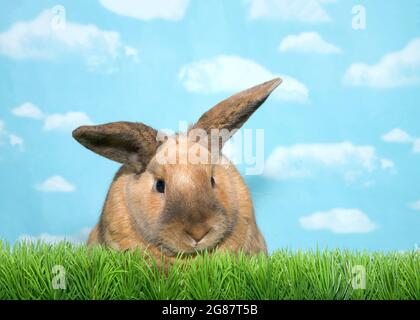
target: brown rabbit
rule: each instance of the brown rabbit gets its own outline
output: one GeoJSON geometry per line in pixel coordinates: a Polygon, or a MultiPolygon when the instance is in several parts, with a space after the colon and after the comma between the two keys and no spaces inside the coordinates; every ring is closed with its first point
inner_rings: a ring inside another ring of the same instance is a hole
{"type": "MultiPolygon", "coordinates": [[[[252,202],[249,191],[237,170],[232,163],[227,166],[222,163],[223,158],[205,163],[174,163],[162,162],[159,156],[175,151],[179,157],[198,145],[210,151],[210,143],[188,139],[189,143],[187,148],[182,148],[179,134],[160,142],[158,131],[142,123],[124,122],[116,122],[107,124],[92,126],[82,126],[73,131],[73,137],[85,147],[100,155],[123,164],[115,176],[108,192],[100,219],[89,236],[88,245],[99,244],[119,250],[141,247],[156,257],[160,257],[162,253],[171,260],[180,253],[187,255],[206,249],[226,249],[230,251],[243,251],[249,254],[262,252],[267,253],[266,243],[257,226],[252,202]]],[[[281,83],[281,79],[277,78],[236,94],[218,104],[202,115],[195,125],[190,129],[198,129],[210,135],[213,129],[226,129],[230,131],[238,129],[267,98],[272,91],[281,83]]],[[[217,137],[219,148],[225,142],[217,137]]]]}

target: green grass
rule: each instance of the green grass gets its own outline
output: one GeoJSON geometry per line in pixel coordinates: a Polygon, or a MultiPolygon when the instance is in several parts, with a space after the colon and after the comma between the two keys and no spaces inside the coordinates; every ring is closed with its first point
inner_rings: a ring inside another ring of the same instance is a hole
{"type": "Polygon", "coordinates": [[[148,264],[140,251],[126,252],[118,252],[101,248],[88,249],[84,246],[76,246],[66,243],[51,245],[42,243],[32,244],[21,243],[11,247],[0,242],[0,299],[253,299],[420,299],[420,252],[394,253],[377,253],[341,251],[319,251],[309,252],[281,250],[268,257],[262,255],[251,257],[221,253],[213,255],[203,254],[194,259],[180,260],[165,273],[153,264],[148,264]],[[366,269],[366,289],[352,289],[352,268],[357,265],[362,266],[366,269]],[[56,274],[52,269],[57,265],[64,266],[66,273],[66,290],[54,289],[52,283],[53,278],[56,274]]]}

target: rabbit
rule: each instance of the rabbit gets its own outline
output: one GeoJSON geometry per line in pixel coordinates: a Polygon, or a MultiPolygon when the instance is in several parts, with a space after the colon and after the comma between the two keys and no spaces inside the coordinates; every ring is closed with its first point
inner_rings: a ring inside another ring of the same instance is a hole
{"type": "MultiPolygon", "coordinates": [[[[71,133],[75,139],[86,148],[102,156],[122,164],[110,185],[99,221],[88,236],[87,246],[101,245],[118,250],[145,249],[156,259],[163,256],[173,260],[178,255],[185,256],[194,255],[202,251],[226,250],[230,252],[244,252],[251,255],[261,253],[268,255],[265,240],[257,225],[250,193],[241,175],[230,161],[227,166],[220,162],[227,159],[222,155],[218,161],[201,164],[179,163],[162,163],[158,158],[161,153],[175,151],[182,154],[180,133],[161,141],[157,138],[159,134],[156,130],[142,123],[128,122],[114,122],[101,125],[80,126],[71,133]]],[[[197,129],[209,135],[212,130],[226,129],[230,132],[240,128],[244,123],[259,107],[282,81],[279,77],[236,94],[224,100],[203,114],[195,124],[187,130],[197,129]]],[[[191,142],[186,150],[198,145],[206,150],[211,150],[209,142],[202,143],[188,138],[191,142]]],[[[217,138],[220,147],[226,142],[217,138]]]]}

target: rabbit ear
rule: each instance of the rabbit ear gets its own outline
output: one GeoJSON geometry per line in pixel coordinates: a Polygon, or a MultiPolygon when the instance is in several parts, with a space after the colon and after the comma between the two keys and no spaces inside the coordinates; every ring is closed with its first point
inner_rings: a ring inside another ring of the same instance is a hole
{"type": "Polygon", "coordinates": [[[89,126],[82,126],[73,131],[73,137],[80,143],[88,149],[100,155],[120,163],[128,164],[145,168],[150,160],[155,154],[159,144],[156,139],[157,135],[157,131],[150,127],[141,123],[125,122],[116,122],[101,125],[89,126]]]}
{"type": "Polygon", "coordinates": [[[274,79],[248,89],[234,95],[222,101],[201,116],[192,129],[200,129],[205,130],[209,136],[212,129],[217,129],[219,130],[226,129],[230,131],[240,128],[246,121],[268,97],[271,93],[283,80],[279,78],[274,79]]]}

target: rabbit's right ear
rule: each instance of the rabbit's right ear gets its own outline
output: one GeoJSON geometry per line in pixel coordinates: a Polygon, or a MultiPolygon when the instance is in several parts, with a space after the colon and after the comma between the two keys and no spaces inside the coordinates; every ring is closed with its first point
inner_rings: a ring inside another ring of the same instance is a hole
{"type": "Polygon", "coordinates": [[[120,163],[134,165],[137,167],[145,168],[150,160],[155,154],[160,142],[156,141],[157,131],[150,127],[141,123],[127,122],[115,122],[101,125],[87,126],[82,126],[73,131],[73,137],[80,143],[88,149],[102,156],[120,163]]]}
{"type": "MultiPolygon", "coordinates": [[[[207,135],[211,136],[211,130],[215,129],[219,130],[226,129],[233,134],[235,130],[239,129],[247,120],[265,101],[272,92],[282,83],[282,79],[278,78],[263,83],[238,93],[224,100],[213,107],[202,115],[192,129],[200,129],[205,131],[207,135]]],[[[219,141],[221,148],[223,141],[219,141]]]]}

